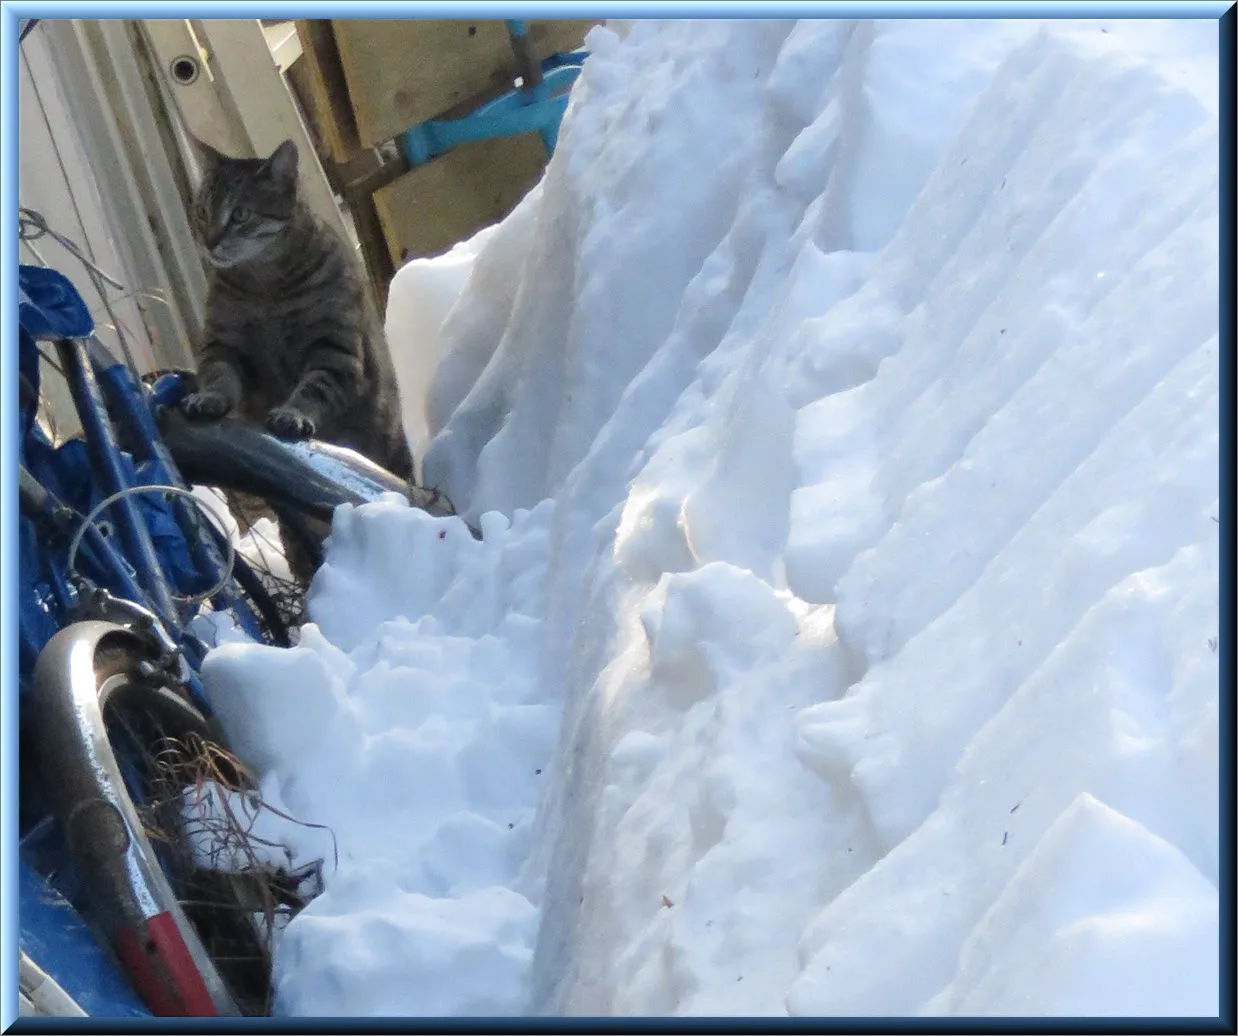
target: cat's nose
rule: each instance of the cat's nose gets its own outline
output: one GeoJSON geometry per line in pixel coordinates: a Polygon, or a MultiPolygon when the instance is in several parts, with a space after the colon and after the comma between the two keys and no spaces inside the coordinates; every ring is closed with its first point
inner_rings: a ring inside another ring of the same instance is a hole
{"type": "Polygon", "coordinates": [[[209,249],[214,250],[222,240],[224,236],[225,226],[221,224],[213,224],[206,229],[204,233],[204,242],[209,249]]]}

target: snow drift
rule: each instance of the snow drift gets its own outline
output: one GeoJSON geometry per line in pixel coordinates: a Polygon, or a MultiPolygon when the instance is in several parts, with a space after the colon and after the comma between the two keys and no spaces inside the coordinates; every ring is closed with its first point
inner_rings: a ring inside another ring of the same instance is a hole
{"type": "MultiPolygon", "coordinates": [[[[1215,1014],[1218,1008],[1218,94],[1215,22],[647,22],[596,30],[547,175],[508,219],[445,259],[407,265],[393,282],[388,322],[414,435],[430,439],[421,472],[484,529],[483,540],[395,501],[339,510],[300,645],[289,651],[226,643],[208,659],[209,689],[273,804],[333,830],[341,851],[322,896],[286,929],[276,958],[280,1010],[293,1014],[1215,1014]]],[[[290,834],[296,854],[326,855],[321,831],[290,834]]]]}

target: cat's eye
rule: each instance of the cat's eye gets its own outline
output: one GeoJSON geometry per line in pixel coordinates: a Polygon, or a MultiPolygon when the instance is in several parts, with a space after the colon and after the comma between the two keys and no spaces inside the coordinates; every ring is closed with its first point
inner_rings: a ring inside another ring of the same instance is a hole
{"type": "Polygon", "coordinates": [[[231,213],[230,221],[236,223],[243,223],[249,218],[250,214],[249,210],[242,206],[237,206],[231,213]]]}

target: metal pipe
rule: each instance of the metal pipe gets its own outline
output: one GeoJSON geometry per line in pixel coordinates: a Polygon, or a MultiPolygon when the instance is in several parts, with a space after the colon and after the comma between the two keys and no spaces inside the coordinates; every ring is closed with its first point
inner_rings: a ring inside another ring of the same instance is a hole
{"type": "Polygon", "coordinates": [[[542,81],[542,68],[533,51],[526,20],[508,19],[507,26],[510,40],[522,81],[522,90],[526,92],[536,91],[542,81]]]}
{"type": "MultiPolygon", "coordinates": [[[[93,467],[101,483],[102,495],[109,496],[128,487],[128,481],[119,462],[120,452],[101,391],[84,344],[79,340],[60,339],[56,344],[77,412],[81,420],[93,467]]],[[[129,559],[137,573],[139,582],[161,619],[174,625],[179,624],[179,615],[159,564],[156,552],[142,516],[132,498],[124,498],[116,502],[120,520],[116,522],[129,559]]]]}
{"type": "MultiPolygon", "coordinates": [[[[22,514],[36,523],[41,532],[48,532],[60,541],[73,534],[73,527],[79,515],[54,496],[22,464],[19,477],[19,497],[22,514]]],[[[136,601],[144,597],[142,590],[134,580],[124,560],[96,527],[92,526],[85,530],[81,553],[87,563],[86,568],[95,580],[107,580],[121,596],[136,601]]],[[[69,608],[70,586],[63,572],[54,566],[49,569],[49,581],[65,609],[69,608]]]]}
{"type": "MultiPolygon", "coordinates": [[[[185,490],[189,489],[162,440],[145,394],[127,367],[116,359],[96,337],[87,340],[87,353],[105,402],[136,461],[145,463],[149,466],[148,481],[169,484],[185,490]]],[[[172,497],[166,501],[187,541],[186,545],[199,572],[223,572],[230,567],[210,536],[204,533],[197,508],[183,499],[172,497]]],[[[226,589],[220,595],[220,604],[226,608],[235,608],[238,602],[235,594],[226,589]]]]}

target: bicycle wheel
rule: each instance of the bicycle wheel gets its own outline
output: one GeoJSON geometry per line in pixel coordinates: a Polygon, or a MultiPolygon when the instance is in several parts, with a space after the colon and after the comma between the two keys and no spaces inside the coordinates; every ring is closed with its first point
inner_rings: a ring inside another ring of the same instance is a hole
{"type": "MultiPolygon", "coordinates": [[[[213,492],[221,505],[227,508],[236,523],[239,534],[233,553],[233,589],[243,600],[263,642],[282,647],[291,646],[297,639],[297,631],[305,619],[305,599],[310,579],[309,575],[296,570],[285,542],[286,524],[262,501],[229,491],[218,486],[197,486],[213,492]]],[[[210,521],[203,526],[219,540],[221,549],[229,533],[210,521]]]]}
{"type": "Polygon", "coordinates": [[[276,913],[286,918],[301,904],[273,870],[204,858],[201,829],[195,831],[185,805],[187,788],[233,791],[244,796],[253,790],[243,770],[223,749],[218,727],[173,690],[157,668],[155,654],[143,638],[115,624],[91,621],[68,626],[51,639],[37,662],[31,687],[33,730],[53,809],[87,890],[83,908],[103,929],[139,994],[155,1014],[167,1016],[263,1015],[269,1013],[271,952],[276,913]]]}

